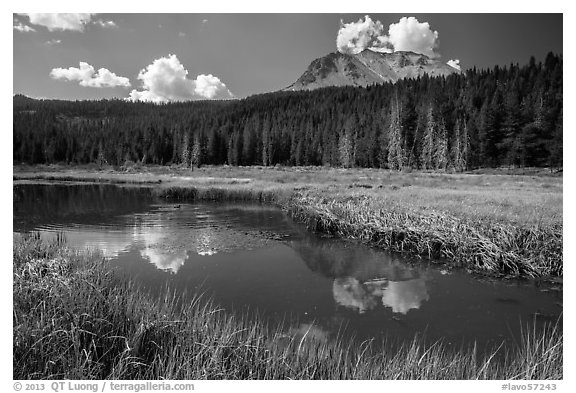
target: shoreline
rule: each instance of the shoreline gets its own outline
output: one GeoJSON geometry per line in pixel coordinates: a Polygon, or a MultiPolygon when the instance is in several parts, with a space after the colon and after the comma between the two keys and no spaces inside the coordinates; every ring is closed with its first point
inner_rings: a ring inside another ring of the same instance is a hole
{"type": "MultiPolygon", "coordinates": [[[[14,167],[13,184],[36,183],[95,184],[111,184],[152,188],[154,194],[162,199],[182,201],[206,200],[219,201],[254,201],[278,206],[310,230],[359,241],[368,245],[416,257],[438,260],[448,267],[466,269],[470,272],[504,278],[531,278],[561,282],[563,273],[562,260],[562,226],[560,205],[560,219],[554,217],[545,223],[541,216],[524,221],[521,202],[517,207],[508,194],[490,184],[503,180],[515,186],[528,187],[523,183],[538,182],[525,195],[562,202],[561,178],[512,175],[474,175],[423,173],[404,174],[381,170],[342,170],[319,168],[257,168],[214,167],[193,170],[161,167],[155,168],[141,167],[128,171],[83,169],[77,168],[29,168],[14,167]],[[486,204],[496,206],[496,213],[483,207],[482,200],[484,196],[491,198],[486,204]],[[432,186],[438,181],[446,182],[448,188],[444,190],[432,186]],[[520,212],[515,216],[508,217],[509,204],[520,212]],[[488,186],[477,185],[478,177],[486,178],[488,186]],[[431,203],[421,196],[431,195],[431,203]],[[467,212],[477,208],[476,216],[467,212]],[[453,203],[461,199],[462,207],[453,203]],[[314,185],[314,177],[321,180],[314,185]],[[381,180],[380,184],[375,184],[372,180],[381,180]],[[462,185],[453,186],[456,181],[462,185]]],[[[538,202],[527,199],[537,211],[538,202]]]]}
{"type": "Polygon", "coordinates": [[[484,355],[474,345],[451,349],[441,341],[428,344],[419,335],[396,347],[384,341],[382,348],[366,342],[358,347],[348,340],[320,341],[311,335],[287,332],[285,325],[271,326],[262,319],[226,312],[208,299],[197,297],[183,305],[169,288],[160,295],[160,302],[129,280],[116,274],[100,253],[72,250],[61,242],[46,243],[33,235],[15,240],[13,248],[13,290],[14,302],[13,325],[13,373],[15,379],[186,379],[276,379],[489,379],[558,380],[563,378],[563,331],[553,324],[538,330],[528,325],[517,345],[486,348],[484,355]]]}

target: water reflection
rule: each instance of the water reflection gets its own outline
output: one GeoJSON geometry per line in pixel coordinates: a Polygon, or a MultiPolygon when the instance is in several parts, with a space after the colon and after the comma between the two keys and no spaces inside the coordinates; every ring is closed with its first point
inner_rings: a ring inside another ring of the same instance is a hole
{"type": "Polygon", "coordinates": [[[302,323],[296,327],[292,327],[289,332],[290,336],[294,337],[297,343],[298,342],[306,340],[320,342],[327,342],[329,335],[328,331],[327,331],[317,324],[313,323],[302,323]]]}
{"type": "Polygon", "coordinates": [[[348,277],[344,278],[338,278],[334,280],[333,287],[333,296],[336,303],[342,306],[358,311],[359,313],[363,313],[374,308],[377,304],[376,297],[371,294],[358,280],[352,277],[348,277]]]}
{"type": "Polygon", "coordinates": [[[187,254],[185,249],[177,249],[164,247],[167,241],[170,237],[162,227],[136,227],[134,233],[134,241],[142,245],[143,248],[140,249],[140,255],[154,265],[160,270],[166,271],[171,273],[176,274],[187,258],[187,254]]]}
{"type": "Polygon", "coordinates": [[[406,314],[410,309],[419,309],[423,301],[430,300],[426,286],[426,282],[424,278],[419,278],[403,281],[393,281],[384,279],[362,282],[352,277],[336,278],[333,284],[333,294],[335,302],[344,307],[355,310],[361,313],[374,309],[380,302],[383,306],[391,308],[394,313],[406,314]]]}
{"type": "Polygon", "coordinates": [[[544,292],[528,283],[482,281],[457,272],[446,274],[420,261],[413,265],[405,258],[352,243],[311,234],[293,222],[281,210],[257,205],[219,204],[173,204],[153,199],[147,191],[101,185],[80,186],[14,186],[14,223],[15,232],[39,231],[46,238],[53,239],[56,232],[64,232],[68,243],[74,248],[99,248],[121,270],[135,277],[143,286],[159,293],[166,284],[185,293],[205,292],[224,308],[232,310],[255,309],[271,320],[284,321],[286,315],[296,317],[298,322],[284,332],[287,342],[299,343],[301,339],[323,341],[347,333],[362,340],[386,336],[410,339],[416,334],[426,330],[429,340],[446,339],[456,342],[490,343],[508,336],[519,321],[534,321],[540,324],[562,313],[562,291],[544,292]]]}
{"type": "MultiPolygon", "coordinates": [[[[117,232],[107,233],[97,228],[91,228],[91,230],[81,231],[67,231],[65,235],[67,243],[72,245],[76,248],[80,249],[97,250],[101,252],[104,257],[109,258],[117,258],[123,252],[127,251],[132,246],[132,238],[121,232],[117,232]]],[[[41,232],[41,237],[47,241],[53,240],[54,236],[53,231],[41,232]]]]}
{"type": "Polygon", "coordinates": [[[423,302],[429,300],[429,295],[426,284],[426,274],[418,269],[412,268],[389,254],[376,251],[369,248],[356,245],[352,246],[343,241],[319,241],[312,239],[292,243],[292,246],[311,269],[327,277],[333,277],[332,294],[336,304],[355,311],[361,314],[374,309],[379,305],[389,308],[395,313],[407,314],[409,310],[420,308],[423,302]]]}
{"type": "Polygon", "coordinates": [[[419,309],[423,301],[429,300],[429,296],[424,278],[418,278],[413,280],[401,281],[390,281],[387,288],[383,291],[382,298],[382,305],[392,308],[392,311],[396,313],[406,314],[410,309],[419,309]]]}
{"type": "Polygon", "coordinates": [[[195,249],[196,253],[202,256],[210,256],[214,255],[218,252],[217,245],[216,240],[215,242],[216,237],[213,228],[205,228],[202,232],[198,234],[197,244],[195,245],[195,249]]]}
{"type": "Polygon", "coordinates": [[[86,184],[73,186],[56,184],[57,185],[14,185],[13,190],[13,226],[19,230],[25,231],[35,230],[39,224],[64,227],[81,223],[98,224],[102,226],[115,227],[123,216],[146,211],[153,199],[150,189],[130,187],[120,187],[98,184],[86,184]]]}

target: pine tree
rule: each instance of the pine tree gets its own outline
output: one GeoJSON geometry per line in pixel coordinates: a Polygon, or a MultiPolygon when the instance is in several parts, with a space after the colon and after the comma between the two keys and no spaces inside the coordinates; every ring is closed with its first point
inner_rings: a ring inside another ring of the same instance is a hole
{"type": "Polygon", "coordinates": [[[98,154],[96,162],[99,168],[102,169],[103,166],[108,165],[108,163],[106,159],[105,160],[103,145],[102,146],[102,141],[100,141],[98,147],[98,154]]]}
{"type": "Polygon", "coordinates": [[[561,109],[557,120],[554,134],[551,142],[550,155],[550,166],[553,168],[561,168],[563,165],[563,110],[561,109]]]}
{"type": "Polygon", "coordinates": [[[200,136],[196,133],[193,140],[193,144],[191,154],[191,166],[194,167],[200,168],[200,167],[202,163],[202,153],[200,136]]]}
{"type": "Polygon", "coordinates": [[[435,169],[434,158],[435,154],[436,124],[434,118],[432,105],[429,105],[427,114],[427,118],[426,125],[423,138],[423,145],[421,158],[423,169],[435,169]]]}
{"type": "Polygon", "coordinates": [[[463,171],[463,167],[462,160],[463,162],[462,145],[461,130],[460,119],[457,119],[454,130],[454,143],[452,144],[454,168],[457,172],[463,171]]]}
{"type": "Polygon", "coordinates": [[[269,127],[270,129],[270,124],[267,118],[266,117],[262,131],[262,163],[265,167],[266,166],[270,165],[270,132],[269,127]]]}
{"type": "Polygon", "coordinates": [[[463,130],[460,144],[461,148],[461,162],[460,162],[462,170],[468,170],[469,166],[470,158],[470,139],[468,131],[468,127],[467,122],[463,119],[463,130]]]}
{"type": "Polygon", "coordinates": [[[397,95],[391,105],[388,148],[388,166],[392,169],[400,170],[404,168],[406,164],[406,156],[404,148],[400,118],[400,111],[397,95]]]}
{"type": "Polygon", "coordinates": [[[457,119],[455,126],[454,132],[455,134],[453,146],[453,151],[454,169],[459,172],[467,170],[468,165],[469,143],[468,132],[468,128],[465,119],[457,119]]]}
{"type": "Polygon", "coordinates": [[[350,116],[352,117],[348,118],[340,135],[338,147],[340,164],[342,167],[349,168],[355,166],[355,154],[357,142],[357,137],[356,128],[357,126],[355,116],[350,116]]]}
{"type": "Polygon", "coordinates": [[[345,168],[350,168],[352,165],[352,148],[353,150],[351,139],[347,132],[343,131],[340,137],[338,146],[339,154],[340,165],[345,168]]]}
{"type": "Polygon", "coordinates": [[[436,148],[434,152],[434,157],[435,169],[439,169],[443,170],[447,169],[449,162],[447,129],[443,118],[439,123],[438,127],[437,144],[436,148]]]}
{"type": "Polygon", "coordinates": [[[190,159],[190,157],[189,136],[187,132],[185,132],[182,144],[182,148],[181,155],[182,163],[184,167],[189,168],[191,164],[190,159]]]}
{"type": "Polygon", "coordinates": [[[243,133],[242,156],[242,161],[243,165],[253,165],[255,160],[254,155],[256,151],[256,141],[254,133],[251,122],[251,120],[249,120],[244,128],[243,133]]]}

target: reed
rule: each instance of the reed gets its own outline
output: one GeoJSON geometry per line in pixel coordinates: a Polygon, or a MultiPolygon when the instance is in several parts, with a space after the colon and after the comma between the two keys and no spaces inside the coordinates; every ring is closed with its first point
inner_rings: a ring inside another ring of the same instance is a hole
{"type": "Polygon", "coordinates": [[[427,343],[420,337],[399,347],[383,343],[365,342],[361,346],[346,340],[320,341],[307,332],[292,334],[285,323],[275,326],[267,325],[261,318],[229,314],[207,299],[196,295],[189,302],[167,289],[160,299],[151,297],[147,292],[113,270],[99,253],[74,251],[66,247],[62,239],[52,243],[43,242],[36,236],[15,238],[13,249],[13,379],[336,379],[562,379],[563,332],[553,326],[542,332],[528,327],[517,348],[498,347],[481,355],[475,347],[452,350],[441,342],[427,343]]]}

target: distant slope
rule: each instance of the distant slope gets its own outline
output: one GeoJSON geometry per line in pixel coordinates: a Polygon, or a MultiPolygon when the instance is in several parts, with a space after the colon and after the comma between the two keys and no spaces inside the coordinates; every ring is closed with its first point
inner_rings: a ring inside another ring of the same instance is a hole
{"type": "Polygon", "coordinates": [[[285,89],[290,91],[305,90],[312,90],[318,88],[332,86],[365,86],[390,82],[394,83],[401,79],[414,78],[427,74],[431,76],[447,76],[460,71],[442,62],[414,52],[408,52],[380,53],[369,50],[365,50],[355,55],[336,52],[315,60],[310,64],[308,68],[297,81],[285,89]]]}

